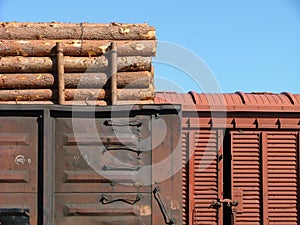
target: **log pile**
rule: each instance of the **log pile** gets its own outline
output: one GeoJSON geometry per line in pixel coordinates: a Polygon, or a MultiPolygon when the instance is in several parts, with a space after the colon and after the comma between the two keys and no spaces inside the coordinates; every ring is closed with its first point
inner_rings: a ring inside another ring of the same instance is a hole
{"type": "Polygon", "coordinates": [[[155,29],[147,24],[121,24],[117,23],[101,24],[83,23],[79,24],[69,23],[29,23],[7,22],[0,24],[0,104],[39,104],[94,105],[123,104],[131,104],[135,103],[144,104],[153,103],[154,95],[154,73],[151,57],[155,55],[156,51],[155,29]]]}

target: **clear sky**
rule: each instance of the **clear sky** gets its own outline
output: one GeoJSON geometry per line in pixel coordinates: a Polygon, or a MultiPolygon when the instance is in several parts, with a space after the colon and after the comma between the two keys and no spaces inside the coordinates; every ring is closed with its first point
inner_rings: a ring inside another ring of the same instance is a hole
{"type": "MultiPolygon", "coordinates": [[[[146,22],[156,27],[158,41],[170,42],[189,50],[198,56],[210,69],[219,85],[220,91],[228,93],[237,91],[250,92],[254,91],[263,92],[273,92],[277,93],[287,91],[300,94],[300,0],[231,0],[223,1],[209,0],[179,1],[163,0],[159,1],[115,0],[70,1],[59,0],[46,1],[40,0],[27,1],[13,0],[0,0],[0,21],[37,21],[86,22],[105,23],[112,22],[141,23],[146,22]]],[[[192,90],[199,92],[206,92],[201,86],[201,80],[205,80],[206,75],[201,73],[191,74],[181,68],[176,68],[160,63],[155,63],[157,81],[156,82],[157,90],[170,90],[186,92],[192,90]],[[173,83],[173,87],[163,83],[173,83]]]]}

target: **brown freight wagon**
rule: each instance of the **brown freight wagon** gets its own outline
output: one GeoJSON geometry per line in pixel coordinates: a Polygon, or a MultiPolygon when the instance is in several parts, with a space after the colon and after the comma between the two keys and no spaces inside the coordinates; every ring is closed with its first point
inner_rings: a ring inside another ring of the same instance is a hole
{"type": "Polygon", "coordinates": [[[87,106],[30,105],[1,105],[0,116],[0,224],[7,225],[95,225],[121,224],[125,225],[182,224],[181,145],[180,139],[181,127],[181,111],[179,105],[134,105],[93,107],[87,106]]]}
{"type": "Polygon", "coordinates": [[[171,103],[182,104],[182,114],[183,182],[183,224],[196,225],[204,224],[209,225],[291,225],[300,224],[300,206],[299,202],[300,190],[300,163],[299,159],[300,149],[300,95],[287,93],[276,94],[268,93],[253,93],[247,94],[240,92],[232,94],[199,94],[192,92],[185,94],[179,94],[171,92],[156,93],[155,103],[171,103]]]}

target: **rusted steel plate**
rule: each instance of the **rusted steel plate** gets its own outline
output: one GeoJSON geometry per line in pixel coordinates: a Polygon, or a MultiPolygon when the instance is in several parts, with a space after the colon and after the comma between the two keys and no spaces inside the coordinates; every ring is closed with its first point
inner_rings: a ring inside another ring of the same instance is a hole
{"type": "MultiPolygon", "coordinates": [[[[2,209],[9,209],[13,211],[26,211],[29,217],[30,223],[30,224],[34,225],[38,224],[38,213],[37,202],[38,202],[36,194],[18,193],[9,193],[11,194],[4,193],[0,193],[0,200],[1,198],[0,207],[2,209]]],[[[13,215],[14,214],[10,215],[13,216],[13,215]]]]}
{"type": "Polygon", "coordinates": [[[217,134],[215,130],[202,129],[202,130],[193,132],[193,134],[189,143],[194,147],[192,147],[193,153],[193,160],[192,167],[194,175],[193,178],[193,206],[190,206],[190,212],[193,212],[194,216],[192,216],[190,222],[193,221],[193,223],[205,223],[213,225],[218,223],[217,219],[217,215],[218,207],[211,207],[212,203],[218,199],[218,177],[217,179],[218,172],[217,151],[218,143],[217,134]]]}
{"type": "Polygon", "coordinates": [[[242,197],[242,204],[236,209],[235,224],[243,224],[247,223],[256,224],[269,224],[297,224],[297,187],[298,183],[297,178],[297,155],[299,140],[297,132],[281,131],[268,131],[258,132],[245,131],[243,132],[231,132],[232,160],[232,191],[239,189],[243,195],[235,196],[236,200],[242,197]]]}
{"type": "Polygon", "coordinates": [[[188,150],[189,143],[188,142],[188,132],[182,132],[182,224],[185,225],[187,224],[188,214],[189,206],[188,208],[189,200],[189,194],[188,196],[189,190],[189,176],[188,171],[189,173],[188,167],[188,163],[187,163],[189,159],[188,150]]]}
{"type": "Polygon", "coordinates": [[[152,199],[153,205],[153,212],[152,216],[153,224],[172,224],[172,222],[176,222],[176,224],[182,224],[182,161],[181,138],[181,118],[180,114],[175,114],[165,115],[163,114],[156,117],[151,121],[152,125],[152,189],[153,195],[152,199]]]}
{"type": "Polygon", "coordinates": [[[284,92],[279,94],[267,93],[246,93],[238,92],[231,94],[210,94],[189,92],[188,94],[181,94],[173,92],[158,92],[156,94],[155,103],[159,104],[163,103],[182,104],[183,112],[204,111],[219,111],[236,112],[238,111],[249,112],[298,112],[300,109],[300,94],[293,94],[284,92]]]}
{"type": "Polygon", "coordinates": [[[56,225],[72,225],[87,224],[85,225],[103,224],[118,225],[116,224],[133,225],[140,224],[151,225],[152,207],[151,198],[151,194],[137,193],[100,193],[68,194],[55,194],[55,217],[56,225]]]}
{"type": "Polygon", "coordinates": [[[151,164],[151,144],[150,117],[146,115],[140,115],[129,119],[123,118],[118,118],[76,119],[59,118],[55,119],[56,143],[56,192],[97,192],[128,191],[135,192],[141,190],[150,192],[149,182],[151,182],[151,169],[146,169],[143,167],[151,164]]]}
{"type": "MultiPolygon", "coordinates": [[[[261,213],[260,202],[261,202],[260,195],[261,197],[260,190],[261,179],[260,168],[260,136],[259,132],[232,132],[231,135],[232,166],[232,191],[236,189],[240,189],[243,194],[242,202],[243,200],[243,211],[238,210],[235,216],[235,224],[240,225],[244,225],[245,223],[260,224],[260,217],[261,213]]],[[[235,200],[241,200],[239,199],[232,199],[235,200]]]]}
{"type": "Polygon", "coordinates": [[[33,193],[37,192],[38,160],[38,129],[37,118],[23,117],[0,117],[0,188],[0,192],[22,192],[33,193]]]}
{"type": "Polygon", "coordinates": [[[268,218],[263,218],[271,224],[286,224],[295,225],[299,223],[298,218],[298,210],[297,186],[299,185],[298,180],[297,164],[299,151],[299,140],[297,132],[273,132],[266,132],[266,136],[263,148],[267,151],[266,159],[268,164],[265,163],[267,180],[264,181],[265,188],[268,190],[265,207],[264,210],[267,211],[268,218]]]}

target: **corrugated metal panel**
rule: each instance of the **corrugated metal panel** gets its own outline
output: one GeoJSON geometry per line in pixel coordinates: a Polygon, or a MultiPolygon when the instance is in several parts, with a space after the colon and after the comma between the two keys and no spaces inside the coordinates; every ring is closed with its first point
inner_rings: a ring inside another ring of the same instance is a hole
{"type": "Polygon", "coordinates": [[[293,94],[285,92],[278,94],[263,92],[258,92],[248,93],[238,92],[231,94],[210,94],[190,92],[187,94],[181,94],[173,92],[157,92],[154,102],[157,104],[165,103],[178,104],[183,104],[183,109],[189,111],[193,110],[202,111],[215,111],[214,107],[218,106],[222,106],[219,110],[236,111],[241,111],[239,110],[248,111],[267,111],[269,110],[274,111],[278,110],[289,111],[295,111],[300,110],[300,94],[293,94]]]}
{"type": "Polygon", "coordinates": [[[236,214],[235,217],[236,221],[235,225],[251,225],[260,224],[260,137],[259,132],[232,132],[231,135],[232,166],[232,190],[237,189],[241,189],[243,193],[243,210],[241,214],[236,214]]]}
{"type": "Polygon", "coordinates": [[[267,135],[267,146],[268,152],[267,157],[268,161],[267,165],[268,171],[268,220],[270,225],[297,225],[297,174],[296,170],[297,166],[297,143],[297,132],[269,132],[267,135]]]}
{"type": "Polygon", "coordinates": [[[188,175],[187,164],[186,164],[188,160],[187,149],[188,148],[187,144],[187,133],[188,132],[184,131],[182,133],[182,158],[183,162],[182,171],[182,203],[183,211],[182,213],[183,225],[186,225],[187,213],[187,207],[188,201],[187,197],[188,189],[188,175]]]}
{"type": "Polygon", "coordinates": [[[217,189],[218,185],[217,175],[218,171],[217,160],[217,135],[216,130],[202,130],[198,131],[195,131],[193,140],[194,144],[194,196],[193,196],[195,208],[193,218],[195,224],[201,224],[212,225],[217,224],[217,209],[211,207],[212,202],[218,198],[218,193],[217,189]]]}

